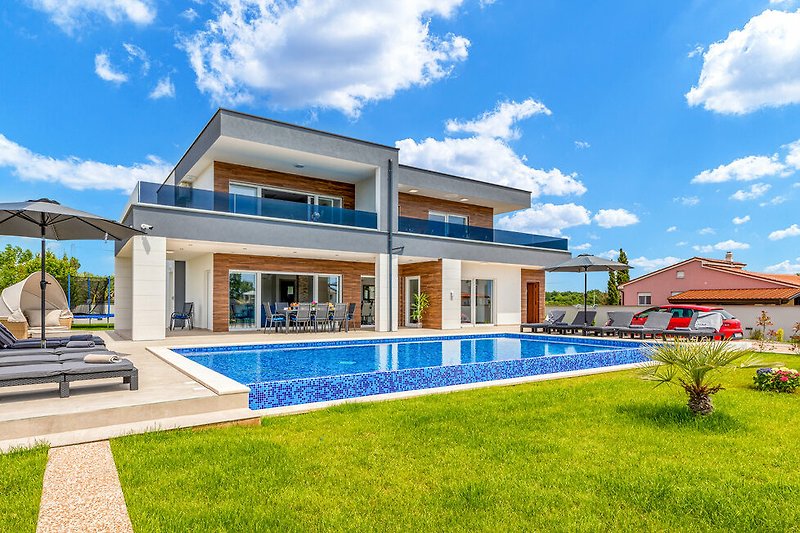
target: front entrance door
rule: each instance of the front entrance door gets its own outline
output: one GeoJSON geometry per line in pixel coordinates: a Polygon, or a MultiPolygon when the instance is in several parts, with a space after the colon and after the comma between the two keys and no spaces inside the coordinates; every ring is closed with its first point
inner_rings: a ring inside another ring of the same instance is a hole
{"type": "Polygon", "coordinates": [[[526,317],[526,322],[534,324],[540,322],[539,309],[539,294],[540,286],[539,282],[527,282],[526,317]]]}

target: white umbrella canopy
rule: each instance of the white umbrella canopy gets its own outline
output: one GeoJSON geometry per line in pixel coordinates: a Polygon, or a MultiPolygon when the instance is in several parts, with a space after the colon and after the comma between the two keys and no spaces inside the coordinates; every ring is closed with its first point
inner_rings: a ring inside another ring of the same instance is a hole
{"type": "MultiPolygon", "coordinates": [[[[63,206],[54,200],[41,199],[22,202],[0,203],[0,235],[41,238],[41,258],[40,297],[41,323],[45,323],[47,279],[45,273],[45,239],[58,240],[101,240],[109,238],[116,240],[126,240],[143,232],[114,221],[86,212],[63,206]]],[[[45,327],[41,327],[41,346],[46,348],[45,327]]]]}
{"type": "Polygon", "coordinates": [[[587,305],[587,286],[588,282],[587,277],[587,272],[603,272],[629,270],[633,268],[626,264],[606,259],[588,254],[581,254],[558,265],[544,269],[549,272],[584,272],[584,317],[586,317],[587,305]]]}

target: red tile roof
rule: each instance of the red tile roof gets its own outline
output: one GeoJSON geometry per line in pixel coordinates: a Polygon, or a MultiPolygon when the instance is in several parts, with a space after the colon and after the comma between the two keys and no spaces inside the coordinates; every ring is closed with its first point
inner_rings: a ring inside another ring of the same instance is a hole
{"type": "Polygon", "coordinates": [[[753,301],[776,303],[785,303],[799,296],[800,296],[800,286],[795,288],[770,288],[726,289],[698,289],[688,290],[668,298],[670,303],[722,302],[755,302],[753,301]]]}

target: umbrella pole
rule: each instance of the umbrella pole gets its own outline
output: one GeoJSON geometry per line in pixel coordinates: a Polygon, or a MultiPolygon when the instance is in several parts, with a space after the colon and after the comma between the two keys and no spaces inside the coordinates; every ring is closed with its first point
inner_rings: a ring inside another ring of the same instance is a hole
{"type": "Polygon", "coordinates": [[[45,255],[46,251],[45,230],[44,223],[41,226],[41,278],[40,282],[41,296],[41,348],[46,348],[45,317],[46,313],[45,309],[46,301],[46,290],[47,282],[45,276],[45,255]]]}
{"type": "Polygon", "coordinates": [[[584,272],[584,324],[585,328],[588,324],[587,323],[587,291],[588,293],[587,285],[587,281],[588,269],[585,269],[584,272]]]}

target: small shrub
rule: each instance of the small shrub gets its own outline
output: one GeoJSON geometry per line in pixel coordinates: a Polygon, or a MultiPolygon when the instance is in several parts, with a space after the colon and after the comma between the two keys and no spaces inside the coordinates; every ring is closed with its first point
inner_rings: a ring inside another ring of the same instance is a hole
{"type": "Polygon", "coordinates": [[[757,390],[764,391],[782,392],[791,393],[800,386],[800,373],[796,370],[783,367],[778,368],[762,368],[758,369],[754,378],[754,386],[757,390]]]}
{"type": "Polygon", "coordinates": [[[750,339],[753,340],[759,341],[763,339],[763,335],[761,330],[757,329],[753,329],[750,335],[750,339]]]}
{"type": "Polygon", "coordinates": [[[783,329],[784,328],[780,328],[775,331],[775,340],[778,342],[784,342],[785,338],[785,333],[783,329]]]}

